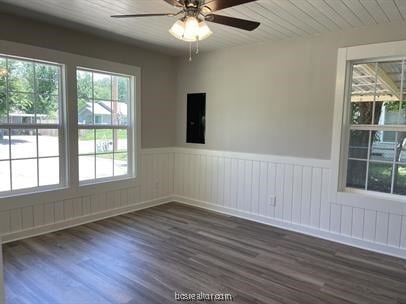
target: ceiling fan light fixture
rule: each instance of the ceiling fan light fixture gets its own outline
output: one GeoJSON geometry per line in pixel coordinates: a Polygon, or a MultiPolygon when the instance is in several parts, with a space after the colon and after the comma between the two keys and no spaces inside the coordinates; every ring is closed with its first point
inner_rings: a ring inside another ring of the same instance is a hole
{"type": "Polygon", "coordinates": [[[185,30],[185,22],[180,19],[181,20],[177,20],[169,30],[169,33],[176,38],[180,40],[183,40],[183,38],[185,30]]]}
{"type": "Polygon", "coordinates": [[[185,23],[184,40],[187,41],[196,41],[199,37],[199,22],[197,18],[193,16],[189,16],[188,18],[187,16],[185,23]]]}
{"type": "Polygon", "coordinates": [[[210,29],[206,23],[207,22],[201,21],[199,24],[199,39],[200,41],[205,39],[212,35],[213,33],[210,29]]]}
{"type": "Polygon", "coordinates": [[[208,26],[205,21],[200,21],[200,23],[196,17],[187,17],[185,21],[182,19],[176,21],[170,29],[169,32],[176,38],[183,41],[190,42],[194,42],[198,40],[200,41],[205,39],[212,35],[213,33],[208,26]]]}

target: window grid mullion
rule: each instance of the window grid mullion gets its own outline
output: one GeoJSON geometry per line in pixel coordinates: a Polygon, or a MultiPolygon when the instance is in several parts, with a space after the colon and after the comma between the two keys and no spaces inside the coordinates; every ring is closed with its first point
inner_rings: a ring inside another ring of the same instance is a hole
{"type": "Polygon", "coordinates": [[[392,168],[391,185],[391,191],[390,193],[392,194],[394,190],[394,181],[395,177],[396,163],[397,143],[398,139],[398,132],[396,132],[395,139],[394,155],[393,159],[392,168]]]}

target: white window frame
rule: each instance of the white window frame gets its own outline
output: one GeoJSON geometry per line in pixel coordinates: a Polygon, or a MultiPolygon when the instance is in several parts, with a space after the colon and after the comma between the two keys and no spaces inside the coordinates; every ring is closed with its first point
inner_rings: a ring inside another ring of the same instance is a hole
{"type": "MultiPolygon", "coordinates": [[[[59,116],[59,120],[58,124],[24,124],[0,123],[0,129],[30,129],[34,130],[47,129],[58,129],[58,138],[63,140],[59,140],[59,183],[51,185],[31,187],[14,190],[0,192],[0,198],[4,197],[17,196],[23,194],[28,194],[53,190],[62,189],[67,186],[67,162],[66,153],[67,141],[66,132],[67,128],[66,115],[66,104],[65,65],[60,63],[39,59],[14,55],[5,53],[0,53],[2,57],[34,63],[54,65],[60,67],[59,89],[58,87],[59,95],[59,107],[58,112],[59,116]]],[[[40,157],[37,154],[37,183],[39,183],[39,168],[38,166],[40,157]]],[[[11,160],[10,161],[10,185],[12,177],[11,160]]],[[[37,136],[37,153],[38,151],[38,134],[37,136]]]]}
{"type": "MultiPolygon", "coordinates": [[[[112,176],[111,177],[97,178],[97,176],[93,179],[79,181],[79,185],[83,186],[107,182],[112,181],[117,181],[121,180],[130,179],[136,176],[136,173],[134,163],[134,155],[135,147],[134,142],[135,118],[134,119],[135,110],[134,112],[135,104],[134,89],[136,85],[136,76],[117,73],[105,70],[93,69],[86,67],[78,66],[76,70],[79,71],[86,71],[94,73],[100,73],[113,76],[114,75],[120,76],[129,77],[129,97],[127,111],[127,122],[128,124],[126,129],[127,131],[127,161],[128,167],[126,175],[112,176]]],[[[94,121],[92,125],[82,125],[76,124],[77,130],[82,129],[112,129],[112,123],[107,125],[101,124],[95,124],[94,121]]],[[[78,160],[79,165],[79,154],[77,154],[78,160]]],[[[96,163],[95,164],[95,171],[97,170],[96,163]]],[[[94,85],[93,81],[91,85],[94,85]]],[[[77,106],[76,109],[77,112],[77,106]]]]}
{"type": "Polygon", "coordinates": [[[401,214],[406,214],[406,196],[377,192],[369,190],[346,188],[346,169],[349,140],[349,106],[348,101],[349,91],[349,85],[351,81],[351,66],[352,62],[397,59],[406,57],[406,41],[400,41],[398,42],[392,42],[341,48],[338,51],[336,85],[333,123],[332,146],[331,158],[332,160],[332,171],[330,195],[329,199],[331,202],[363,208],[376,208],[377,210],[398,212],[401,214]]]}
{"type": "Polygon", "coordinates": [[[140,186],[139,169],[141,165],[141,117],[140,112],[141,106],[141,68],[134,66],[90,57],[49,49],[8,41],[0,40],[0,53],[12,56],[26,58],[33,58],[38,61],[55,62],[64,65],[65,90],[64,94],[66,107],[65,116],[65,122],[67,126],[65,134],[67,138],[67,146],[64,151],[66,156],[66,186],[59,189],[49,189],[12,195],[4,197],[0,197],[0,212],[2,204],[8,205],[11,204],[16,208],[32,204],[33,201],[44,202],[60,201],[74,197],[90,195],[102,191],[112,191],[125,188],[136,187],[140,186]],[[76,102],[77,98],[76,85],[76,69],[80,67],[86,67],[90,69],[104,71],[109,71],[113,73],[134,76],[134,79],[132,96],[134,96],[134,106],[132,110],[134,131],[132,135],[133,137],[133,150],[132,152],[134,161],[132,165],[133,177],[123,180],[117,180],[107,181],[89,185],[79,185],[78,170],[78,142],[77,109],[76,102]]]}

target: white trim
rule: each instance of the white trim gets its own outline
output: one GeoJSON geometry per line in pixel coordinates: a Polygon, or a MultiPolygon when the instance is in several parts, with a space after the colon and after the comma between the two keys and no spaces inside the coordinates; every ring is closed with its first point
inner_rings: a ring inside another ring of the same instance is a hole
{"type": "Polygon", "coordinates": [[[395,210],[400,211],[400,214],[405,214],[406,204],[406,199],[398,195],[382,195],[369,191],[346,191],[344,178],[345,176],[346,162],[348,136],[344,132],[349,129],[347,125],[343,125],[348,122],[347,115],[348,104],[346,106],[347,94],[346,89],[350,80],[348,76],[350,71],[349,67],[351,61],[367,61],[385,58],[396,58],[405,57],[406,53],[406,41],[401,41],[397,42],[392,42],[357,46],[339,49],[337,59],[337,70],[335,94],[331,158],[331,165],[332,173],[331,177],[330,202],[349,206],[380,210],[388,212],[395,210]]]}
{"type": "Polygon", "coordinates": [[[116,216],[144,209],[153,207],[170,202],[172,201],[170,196],[167,196],[140,203],[135,203],[127,206],[111,209],[79,217],[74,218],[67,220],[51,224],[39,226],[32,228],[18,231],[7,234],[2,235],[2,242],[7,243],[27,238],[49,233],[85,224],[116,216]]]}
{"type": "Polygon", "coordinates": [[[141,69],[138,67],[64,52],[18,43],[8,41],[0,40],[0,52],[8,55],[6,56],[16,56],[30,59],[34,57],[34,61],[57,63],[64,66],[63,76],[66,83],[63,95],[65,99],[66,108],[64,112],[65,116],[65,122],[70,128],[66,128],[67,146],[66,151],[60,151],[60,153],[65,152],[67,178],[66,179],[66,188],[60,189],[54,189],[50,191],[37,191],[33,193],[28,193],[1,198],[0,207],[0,211],[10,209],[10,205],[14,208],[31,204],[31,206],[33,201],[49,201],[81,196],[91,192],[95,193],[101,190],[118,189],[137,186],[139,183],[137,177],[140,166],[141,144],[141,69]],[[77,67],[86,67],[97,70],[107,70],[111,73],[125,75],[131,75],[135,77],[135,85],[133,85],[131,95],[135,97],[133,124],[136,129],[133,142],[133,154],[136,161],[132,164],[134,173],[134,177],[129,179],[102,183],[87,186],[79,187],[77,150],[78,152],[77,112],[76,71],[77,67]]]}
{"type": "Polygon", "coordinates": [[[301,165],[322,168],[331,168],[331,162],[330,160],[303,158],[275,155],[262,154],[250,153],[239,152],[223,151],[202,149],[183,148],[175,147],[171,149],[176,153],[194,154],[215,156],[233,158],[247,160],[256,159],[254,160],[286,164],[301,165]]]}
{"type": "Polygon", "coordinates": [[[318,229],[308,226],[296,224],[264,216],[227,207],[216,205],[211,203],[174,195],[173,200],[180,203],[205,209],[241,218],[276,227],[319,238],[351,246],[397,257],[405,259],[406,253],[406,249],[403,249],[366,241],[350,237],[324,230],[318,229]]]}

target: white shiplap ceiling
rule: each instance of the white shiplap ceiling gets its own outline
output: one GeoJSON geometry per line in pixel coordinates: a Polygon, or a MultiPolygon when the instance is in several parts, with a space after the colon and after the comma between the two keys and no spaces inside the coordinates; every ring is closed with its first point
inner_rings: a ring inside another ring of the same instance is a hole
{"type": "MultiPolygon", "coordinates": [[[[396,22],[404,22],[406,18],[406,0],[258,0],[258,1],[216,12],[220,14],[262,22],[260,27],[252,33],[220,25],[208,23],[215,34],[201,43],[200,47],[203,51],[269,40],[275,40],[316,35],[324,32],[337,31],[376,24],[396,22]]],[[[185,43],[177,40],[168,33],[168,29],[175,21],[177,17],[155,17],[132,19],[111,19],[110,14],[173,12],[178,10],[162,0],[0,0],[0,10],[31,16],[35,18],[62,23],[66,26],[74,27],[112,37],[117,36],[130,42],[158,48],[162,52],[177,54],[185,52],[185,43]]]]}

